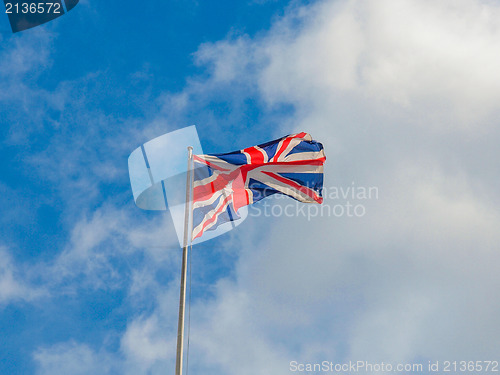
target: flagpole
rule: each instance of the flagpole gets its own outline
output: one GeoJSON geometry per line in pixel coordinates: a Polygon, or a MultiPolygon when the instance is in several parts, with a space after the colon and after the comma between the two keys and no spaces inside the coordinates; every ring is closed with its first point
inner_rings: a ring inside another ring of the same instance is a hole
{"type": "Polygon", "coordinates": [[[192,166],[193,148],[188,146],[188,164],[186,182],[186,194],[185,211],[184,234],[183,242],[182,261],[180,292],[179,312],[178,323],[177,346],[175,375],[182,375],[183,359],[184,335],[184,323],[185,311],[186,289],[187,267],[188,249],[188,239],[189,229],[190,207],[192,184],[192,178],[191,174],[193,173],[192,166]]]}

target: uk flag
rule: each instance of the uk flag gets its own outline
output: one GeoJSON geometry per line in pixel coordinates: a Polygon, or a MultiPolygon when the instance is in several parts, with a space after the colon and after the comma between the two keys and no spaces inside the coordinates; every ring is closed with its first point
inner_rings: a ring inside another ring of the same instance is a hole
{"type": "Polygon", "coordinates": [[[326,159],[322,144],[313,140],[309,134],[303,132],[297,134],[289,135],[267,143],[224,154],[194,155],[193,209],[193,224],[192,239],[200,238],[205,231],[214,230],[223,223],[240,219],[238,211],[241,207],[252,204],[268,196],[275,194],[283,194],[305,203],[322,203],[323,173],[323,165],[326,159]]]}

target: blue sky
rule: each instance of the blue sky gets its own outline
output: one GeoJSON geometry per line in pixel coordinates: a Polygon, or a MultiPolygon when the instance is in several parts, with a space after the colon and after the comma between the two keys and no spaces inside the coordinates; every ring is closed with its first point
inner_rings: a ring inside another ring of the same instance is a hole
{"type": "Polygon", "coordinates": [[[180,254],[174,228],[168,213],[142,211],[134,205],[127,169],[127,157],[138,145],[167,132],[196,123],[204,152],[225,152],[260,143],[297,131],[307,131],[324,144],[327,157],[324,187],[333,194],[325,199],[325,211],[301,211],[292,200],[269,198],[259,203],[238,229],[194,247],[190,372],[209,374],[288,374],[290,361],[304,362],[361,360],[398,363],[456,360],[498,360],[500,337],[498,290],[499,235],[498,106],[500,95],[499,6],[493,2],[473,0],[421,2],[416,0],[268,1],[167,1],[145,3],[82,0],[72,12],[48,24],[12,36],[6,17],[0,17],[0,212],[0,374],[159,374],[174,370],[180,254]],[[335,196],[335,190],[376,187],[377,197],[335,196]],[[336,214],[348,204],[363,206],[363,215],[336,214]],[[282,214],[288,206],[295,214],[282,214]]]}

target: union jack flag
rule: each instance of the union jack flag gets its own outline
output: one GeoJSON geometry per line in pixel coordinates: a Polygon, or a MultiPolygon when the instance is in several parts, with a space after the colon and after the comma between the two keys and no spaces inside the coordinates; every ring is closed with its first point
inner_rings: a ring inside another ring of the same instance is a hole
{"type": "Polygon", "coordinates": [[[278,193],[286,195],[305,203],[322,203],[323,171],[323,165],[326,159],[322,144],[313,140],[309,134],[303,132],[284,137],[267,143],[224,154],[194,155],[193,211],[193,223],[192,240],[199,238],[206,230],[213,230],[223,223],[239,219],[238,210],[242,207],[256,202],[268,196],[278,193]]]}

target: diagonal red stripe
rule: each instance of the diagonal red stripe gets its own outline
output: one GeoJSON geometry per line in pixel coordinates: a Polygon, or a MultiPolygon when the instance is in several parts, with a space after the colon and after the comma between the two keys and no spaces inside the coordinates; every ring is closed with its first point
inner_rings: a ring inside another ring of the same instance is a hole
{"type": "Polygon", "coordinates": [[[288,185],[305,194],[316,201],[316,202],[321,204],[323,202],[323,198],[318,195],[315,191],[311,189],[301,185],[294,181],[283,177],[278,175],[278,174],[270,172],[263,171],[261,172],[279,181],[288,185]]]}
{"type": "Polygon", "coordinates": [[[210,218],[203,223],[202,229],[193,239],[193,240],[201,236],[204,232],[206,228],[217,220],[219,214],[223,212],[231,200],[231,195],[230,195],[226,197],[221,205],[218,210],[216,210],[210,218]]]}

